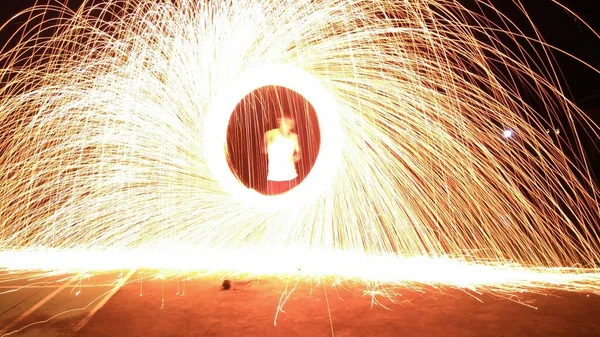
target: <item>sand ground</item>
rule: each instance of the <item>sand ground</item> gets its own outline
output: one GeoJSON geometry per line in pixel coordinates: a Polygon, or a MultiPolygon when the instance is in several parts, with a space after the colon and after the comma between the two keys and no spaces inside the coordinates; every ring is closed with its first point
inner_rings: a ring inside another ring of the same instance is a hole
{"type": "Polygon", "coordinates": [[[410,287],[380,288],[375,294],[362,284],[321,283],[275,278],[242,279],[228,276],[233,282],[230,290],[222,290],[223,277],[213,276],[194,277],[182,276],[161,280],[157,271],[141,271],[130,274],[123,272],[106,273],[83,278],[71,275],[39,276],[34,273],[15,274],[0,273],[0,336],[37,337],[73,336],[77,337],[130,336],[158,337],[183,336],[410,336],[420,337],[441,336],[480,336],[491,337],[534,336],[545,337],[554,336],[577,337],[600,336],[600,295],[554,291],[544,294],[522,293],[500,296],[487,293],[478,294],[457,289],[422,287],[418,290],[410,287]],[[120,288],[119,279],[127,282],[120,288]]]}
{"type": "Polygon", "coordinates": [[[595,295],[552,291],[546,294],[518,293],[509,298],[488,294],[479,295],[455,289],[424,288],[420,291],[404,287],[388,289],[389,298],[381,295],[373,297],[361,284],[328,285],[270,278],[258,279],[232,279],[232,289],[226,290],[221,289],[222,279],[217,277],[207,277],[200,279],[144,280],[134,275],[89,322],[77,333],[76,337],[127,336],[261,336],[416,336],[422,337],[439,336],[482,336],[489,337],[534,336],[544,337],[555,336],[575,337],[580,336],[600,336],[600,297],[595,295]]]}
{"type": "Polygon", "coordinates": [[[88,317],[100,301],[109,298],[119,278],[119,272],[88,276],[76,273],[66,274],[49,275],[45,272],[14,272],[0,271],[0,336],[37,337],[48,337],[67,336],[73,333],[78,324],[88,317]]]}

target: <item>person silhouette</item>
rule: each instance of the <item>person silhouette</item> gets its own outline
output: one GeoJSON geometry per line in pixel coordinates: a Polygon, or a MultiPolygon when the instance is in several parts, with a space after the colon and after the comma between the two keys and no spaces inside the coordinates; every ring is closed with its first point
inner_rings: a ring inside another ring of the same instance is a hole
{"type": "Polygon", "coordinates": [[[267,195],[275,195],[284,193],[296,186],[298,183],[298,174],[296,168],[296,164],[300,158],[300,150],[298,140],[298,136],[293,132],[294,126],[294,120],[289,116],[285,115],[278,119],[278,128],[267,131],[264,136],[264,151],[267,155],[268,159],[267,188],[267,195]]]}

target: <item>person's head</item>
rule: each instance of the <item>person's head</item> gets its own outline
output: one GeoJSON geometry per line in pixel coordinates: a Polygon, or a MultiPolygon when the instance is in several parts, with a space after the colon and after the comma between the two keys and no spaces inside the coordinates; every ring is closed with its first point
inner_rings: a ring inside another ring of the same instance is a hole
{"type": "Polygon", "coordinates": [[[279,128],[281,131],[285,133],[290,132],[294,129],[294,120],[289,116],[282,116],[279,120],[279,128]]]}

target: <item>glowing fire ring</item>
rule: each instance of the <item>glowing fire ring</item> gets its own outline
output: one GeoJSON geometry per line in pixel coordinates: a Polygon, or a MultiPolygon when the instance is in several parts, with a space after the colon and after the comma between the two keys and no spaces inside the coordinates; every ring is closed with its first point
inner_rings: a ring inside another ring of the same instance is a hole
{"type": "Polygon", "coordinates": [[[341,130],[337,114],[335,101],[316,78],[303,70],[293,66],[280,64],[281,65],[267,65],[251,69],[240,76],[231,87],[224,88],[225,93],[219,96],[210,110],[204,130],[205,159],[213,177],[221,186],[224,190],[241,201],[257,207],[275,210],[285,208],[294,208],[313,200],[330,187],[341,160],[341,130]],[[296,187],[286,193],[275,196],[267,196],[248,188],[235,177],[227,162],[225,149],[227,145],[227,130],[230,118],[237,104],[247,95],[257,88],[274,85],[287,88],[298,93],[311,103],[315,110],[320,129],[327,132],[321,132],[321,146],[313,168],[304,180],[296,187]]]}

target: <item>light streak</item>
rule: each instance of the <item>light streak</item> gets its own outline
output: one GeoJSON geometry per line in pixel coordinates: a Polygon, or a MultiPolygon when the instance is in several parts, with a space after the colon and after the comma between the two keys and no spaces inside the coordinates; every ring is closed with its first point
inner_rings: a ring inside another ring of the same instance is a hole
{"type": "Polygon", "coordinates": [[[585,271],[579,268],[539,268],[480,261],[477,265],[467,259],[444,257],[437,258],[425,257],[403,258],[395,255],[381,256],[369,256],[359,253],[315,251],[309,252],[284,248],[277,250],[221,250],[175,249],[166,250],[106,250],[102,251],[84,250],[28,250],[16,252],[0,252],[0,260],[7,261],[4,267],[16,271],[37,271],[52,270],[56,273],[86,273],[91,271],[97,273],[118,270],[135,270],[139,268],[157,271],[155,279],[166,279],[201,272],[202,276],[214,274],[232,274],[248,276],[299,276],[306,279],[326,279],[332,277],[350,281],[358,281],[368,284],[403,284],[407,285],[428,284],[473,289],[500,289],[513,291],[535,288],[582,290],[600,292],[600,271],[591,269],[585,271]]]}
{"type": "MultiPolygon", "coordinates": [[[[106,269],[148,267],[216,270],[237,269],[266,274],[294,272],[299,258],[303,273],[395,282],[442,282],[459,286],[506,284],[575,284],[583,289],[596,289],[599,259],[598,228],[598,191],[586,167],[580,144],[551,140],[545,129],[573,130],[582,125],[590,136],[598,137],[598,129],[562,92],[548,55],[553,49],[537,37],[524,36],[506,16],[503,27],[453,1],[208,1],[106,1],[71,12],[62,7],[39,6],[24,14],[59,13],[60,21],[27,22],[13,37],[17,47],[0,53],[2,79],[7,82],[0,90],[0,228],[1,266],[12,268],[71,268],[106,269]],[[223,142],[223,123],[241,94],[270,81],[298,88],[317,108],[324,144],[311,182],[285,196],[268,199],[234,184],[219,153],[223,142]],[[247,76],[255,69],[273,69],[274,65],[298,70],[294,76],[247,76]],[[546,104],[542,112],[526,104],[519,88],[526,88],[546,104]],[[518,137],[508,146],[498,131],[507,126],[518,126],[518,137]],[[459,279],[452,278],[452,270],[462,270],[459,279]],[[565,151],[573,150],[577,159],[570,160],[565,151]],[[567,123],[557,122],[557,116],[566,116],[567,123]],[[192,252],[197,259],[179,258],[192,252]],[[182,254],[167,253],[178,246],[182,254]],[[314,185],[322,188],[308,197],[314,185]],[[42,28],[53,28],[50,38],[42,28]],[[305,86],[302,77],[315,85],[305,86]],[[533,45],[539,53],[527,51],[533,45]]],[[[488,1],[477,2],[502,17],[488,1]]]]}

